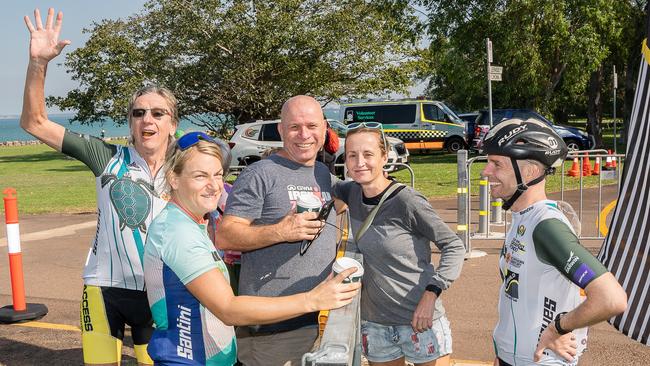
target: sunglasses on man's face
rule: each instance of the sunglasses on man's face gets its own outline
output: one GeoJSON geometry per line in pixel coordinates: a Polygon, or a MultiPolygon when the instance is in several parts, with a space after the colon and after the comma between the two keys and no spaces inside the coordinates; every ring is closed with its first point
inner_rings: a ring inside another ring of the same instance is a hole
{"type": "Polygon", "coordinates": [[[132,110],[131,114],[133,118],[143,118],[146,114],[148,110],[152,114],[150,115],[156,119],[159,119],[165,116],[165,115],[169,115],[169,113],[166,109],[162,108],[153,108],[149,109],[141,108],[136,108],[132,110]]]}
{"type": "Polygon", "coordinates": [[[211,137],[205,133],[201,132],[189,132],[179,138],[176,142],[180,149],[183,151],[197,144],[201,140],[207,141],[218,145],[218,143],[211,137]]]}

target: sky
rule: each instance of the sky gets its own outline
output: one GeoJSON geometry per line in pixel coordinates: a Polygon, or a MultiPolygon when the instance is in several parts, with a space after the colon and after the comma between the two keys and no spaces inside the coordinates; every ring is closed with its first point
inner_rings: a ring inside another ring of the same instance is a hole
{"type": "MultiPolygon", "coordinates": [[[[13,116],[21,114],[25,74],[28,62],[29,33],[22,18],[28,14],[34,24],[33,12],[35,8],[39,8],[44,22],[48,7],[54,7],[55,11],[63,10],[64,16],[60,39],[68,39],[73,43],[65,47],[62,53],[49,63],[45,89],[46,96],[65,96],[69,91],[78,87],[78,83],[70,78],[62,64],[65,59],[66,54],[84,45],[90,35],[81,33],[84,28],[90,28],[93,22],[98,22],[104,19],[112,19],[125,18],[142,10],[145,0],[55,0],[47,1],[25,0],[11,0],[3,2],[0,14],[0,32],[4,39],[0,67],[0,116],[13,116]]],[[[425,87],[422,83],[411,90],[412,96],[418,96],[425,87]]],[[[48,113],[60,113],[57,107],[49,107],[48,113]]],[[[396,98],[404,96],[392,95],[396,98]]]]}
{"type": "MultiPolygon", "coordinates": [[[[46,84],[46,95],[64,96],[69,91],[77,87],[78,83],[71,79],[62,65],[66,54],[83,45],[88,38],[88,34],[82,34],[83,28],[90,28],[92,22],[98,22],[103,19],[111,19],[124,18],[141,10],[145,0],[56,0],[46,1],[24,0],[10,0],[3,2],[0,14],[0,32],[3,36],[0,69],[0,116],[20,114],[22,107],[22,99],[26,69],[28,61],[29,33],[22,18],[28,14],[34,23],[33,12],[36,7],[40,9],[44,22],[48,7],[54,7],[55,11],[63,10],[64,16],[60,38],[72,40],[72,44],[66,47],[60,55],[49,63],[46,84]]],[[[53,113],[61,112],[55,108],[49,108],[48,112],[53,113]]]]}

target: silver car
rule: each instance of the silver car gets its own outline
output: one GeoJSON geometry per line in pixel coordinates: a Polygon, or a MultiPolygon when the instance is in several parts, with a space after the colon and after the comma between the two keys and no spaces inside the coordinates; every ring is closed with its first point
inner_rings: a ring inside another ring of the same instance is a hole
{"type": "MultiPolygon", "coordinates": [[[[279,120],[270,120],[268,121],[259,121],[235,126],[236,130],[230,140],[229,144],[231,148],[232,156],[231,165],[234,167],[242,167],[248,165],[261,159],[264,154],[282,147],[282,141],[279,133],[277,127],[279,120]]],[[[404,166],[394,164],[408,164],[409,153],[403,142],[399,139],[391,137],[386,137],[390,146],[388,154],[388,163],[384,169],[388,172],[393,172],[404,168],[404,166]]],[[[343,164],[345,160],[344,149],[346,126],[334,120],[328,120],[331,127],[339,134],[340,144],[339,148],[335,155],[335,159],[336,164],[343,164]]],[[[336,169],[342,176],[343,167],[336,169]]]]}

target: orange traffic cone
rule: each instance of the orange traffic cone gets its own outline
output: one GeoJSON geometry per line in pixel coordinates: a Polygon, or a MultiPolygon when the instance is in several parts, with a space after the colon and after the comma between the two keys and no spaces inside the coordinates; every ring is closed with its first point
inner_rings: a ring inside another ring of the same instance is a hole
{"type": "Polygon", "coordinates": [[[596,156],[594,166],[592,172],[593,175],[599,175],[600,171],[601,158],[596,156]]]}
{"type": "Polygon", "coordinates": [[[617,158],[616,156],[612,156],[612,169],[615,170],[616,170],[617,166],[617,158]]]}
{"type": "Polygon", "coordinates": [[[587,152],[584,159],[583,158],[582,175],[585,176],[591,176],[592,174],[591,167],[588,154],[587,152]]]}
{"type": "Polygon", "coordinates": [[[612,160],[611,156],[608,155],[606,158],[606,163],[604,169],[605,170],[612,170],[612,160]]]}
{"type": "Polygon", "coordinates": [[[571,169],[567,172],[567,176],[576,177],[580,176],[580,170],[579,165],[578,158],[574,158],[573,163],[571,169]]]}

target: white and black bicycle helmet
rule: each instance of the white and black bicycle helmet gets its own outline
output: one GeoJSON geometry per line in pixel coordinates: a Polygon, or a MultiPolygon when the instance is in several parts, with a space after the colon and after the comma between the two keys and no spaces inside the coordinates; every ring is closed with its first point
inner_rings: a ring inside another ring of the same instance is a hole
{"type": "Polygon", "coordinates": [[[493,127],[484,138],[483,147],[484,152],[489,155],[498,155],[510,157],[517,182],[517,190],[513,196],[504,203],[503,208],[507,210],[529,187],[542,181],[546,175],[553,174],[556,167],[561,166],[568,153],[568,148],[562,139],[551,127],[540,121],[532,119],[524,121],[520,119],[508,119],[493,127]],[[516,160],[536,160],[545,166],[545,171],[541,176],[526,183],[522,181],[521,175],[516,160]]]}

